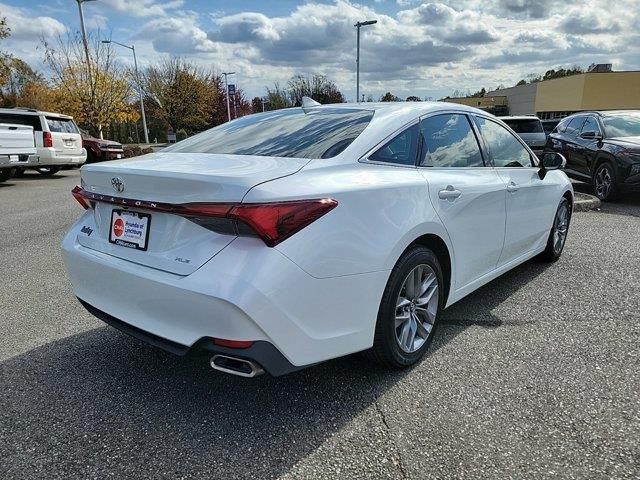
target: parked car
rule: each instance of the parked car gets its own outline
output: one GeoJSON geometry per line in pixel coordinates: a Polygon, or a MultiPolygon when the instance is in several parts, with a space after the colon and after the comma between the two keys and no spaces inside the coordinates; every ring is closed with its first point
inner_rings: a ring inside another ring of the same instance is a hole
{"type": "Polygon", "coordinates": [[[11,178],[16,169],[28,166],[34,161],[36,152],[34,140],[33,127],[22,125],[0,124],[0,182],[3,182],[11,178]]]}
{"type": "Polygon", "coordinates": [[[249,377],[265,371],[277,375],[365,349],[370,357],[390,367],[406,367],[418,361],[428,348],[441,310],[536,254],[551,262],[561,255],[569,227],[573,198],[572,184],[561,170],[562,155],[551,153],[540,162],[530,148],[498,119],[476,108],[438,102],[320,105],[306,98],[302,107],[245,116],[138,159],[87,165],[81,169],[82,184],[72,192],[85,211],[62,241],[63,258],[76,296],[89,312],[113,326],[157,346],[180,355],[198,351],[208,352],[212,368],[249,377]]]}
{"type": "Polygon", "coordinates": [[[545,135],[548,139],[549,134],[553,131],[560,121],[560,119],[550,119],[546,120],[541,120],[542,125],[544,130],[545,135]]]}
{"type": "Polygon", "coordinates": [[[114,141],[96,138],[94,137],[84,130],[80,130],[82,138],[82,143],[87,153],[87,163],[91,163],[103,161],[121,159],[125,157],[123,147],[120,143],[114,141]]]}
{"type": "Polygon", "coordinates": [[[597,197],[602,200],[611,200],[619,194],[629,192],[640,192],[640,111],[607,111],[605,112],[586,112],[572,115],[563,119],[549,137],[547,145],[548,150],[561,153],[566,157],[567,163],[565,171],[572,178],[591,183],[597,197]]]}
{"type": "Polygon", "coordinates": [[[509,116],[500,118],[517,134],[518,134],[539,158],[542,154],[546,143],[546,137],[542,123],[538,117],[532,116],[509,116]]]}
{"type": "Polygon", "coordinates": [[[82,146],[82,139],[78,129],[72,117],[60,114],[22,108],[0,108],[0,123],[27,125],[33,128],[37,153],[38,164],[27,168],[33,168],[43,175],[47,176],[55,174],[62,168],[72,168],[81,166],[86,160],[87,155],[85,150],[82,146]]]}

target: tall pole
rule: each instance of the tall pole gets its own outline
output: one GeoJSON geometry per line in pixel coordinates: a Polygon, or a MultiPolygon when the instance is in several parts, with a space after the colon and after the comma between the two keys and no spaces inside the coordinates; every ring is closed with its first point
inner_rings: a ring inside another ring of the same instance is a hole
{"type": "Polygon", "coordinates": [[[357,29],[357,45],[356,68],[356,102],[359,102],[359,66],[360,60],[359,62],[360,42],[360,33],[361,23],[359,22],[355,25],[357,29]]]}
{"type": "Polygon", "coordinates": [[[360,102],[359,85],[359,77],[360,55],[360,28],[364,26],[376,24],[378,20],[369,20],[371,21],[357,22],[354,26],[357,30],[357,42],[356,65],[356,102],[358,103],[360,102]]]}
{"type": "MultiPolygon", "coordinates": [[[[81,30],[83,45],[85,53],[87,64],[88,77],[91,91],[93,97],[94,92],[94,88],[92,79],[91,64],[90,58],[87,38],[84,19],[83,9],[82,4],[86,1],[92,1],[90,0],[76,0],[78,5],[79,11],[81,30]]],[[[102,140],[103,137],[102,126],[101,124],[97,126],[99,130],[99,135],[102,140]]]]}
{"type": "Polygon", "coordinates": [[[147,144],[149,144],[149,140],[146,119],[143,96],[143,90],[142,85],[139,74],[135,49],[134,45],[129,46],[113,40],[102,40],[102,44],[107,44],[114,43],[122,47],[129,49],[133,52],[134,65],[136,81],[138,85],[139,98],[143,127],[145,142],[147,144]]]}
{"type": "Polygon", "coordinates": [[[230,106],[229,98],[228,83],[228,75],[235,73],[236,72],[224,72],[222,73],[225,77],[225,93],[227,106],[228,120],[229,121],[231,121],[230,106]]]}
{"type": "Polygon", "coordinates": [[[135,73],[138,84],[140,105],[143,127],[145,142],[147,144],[149,144],[149,140],[146,119],[143,97],[143,91],[142,86],[139,75],[136,55],[135,50],[135,46],[132,44],[131,49],[133,53],[135,73]]]}

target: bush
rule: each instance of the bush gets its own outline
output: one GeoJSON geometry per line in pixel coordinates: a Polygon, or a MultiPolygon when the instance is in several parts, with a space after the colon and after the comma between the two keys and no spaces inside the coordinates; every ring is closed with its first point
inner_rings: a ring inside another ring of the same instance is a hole
{"type": "Polygon", "coordinates": [[[143,154],[143,152],[139,145],[127,145],[123,147],[124,153],[125,158],[128,158],[138,156],[143,154]]]}

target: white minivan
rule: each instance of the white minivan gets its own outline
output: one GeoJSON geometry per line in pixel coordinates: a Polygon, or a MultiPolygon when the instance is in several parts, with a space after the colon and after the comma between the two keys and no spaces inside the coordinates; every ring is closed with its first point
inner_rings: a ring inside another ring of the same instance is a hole
{"type": "Polygon", "coordinates": [[[33,109],[19,108],[0,108],[0,123],[25,125],[33,127],[37,154],[37,162],[28,168],[33,168],[43,175],[53,175],[63,168],[79,167],[86,162],[87,154],[82,144],[82,138],[78,128],[72,117],[66,115],[41,111],[33,109]]]}

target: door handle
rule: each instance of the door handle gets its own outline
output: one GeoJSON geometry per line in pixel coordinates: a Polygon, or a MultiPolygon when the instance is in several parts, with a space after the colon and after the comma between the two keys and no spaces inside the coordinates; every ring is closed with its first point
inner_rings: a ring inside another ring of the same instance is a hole
{"type": "Polygon", "coordinates": [[[460,197],[462,192],[456,189],[451,185],[448,185],[445,190],[441,190],[437,193],[440,199],[444,199],[453,200],[459,197],[460,197]]]}
{"type": "Polygon", "coordinates": [[[512,180],[507,186],[507,191],[511,193],[514,193],[518,191],[520,187],[514,182],[512,180]]]}

